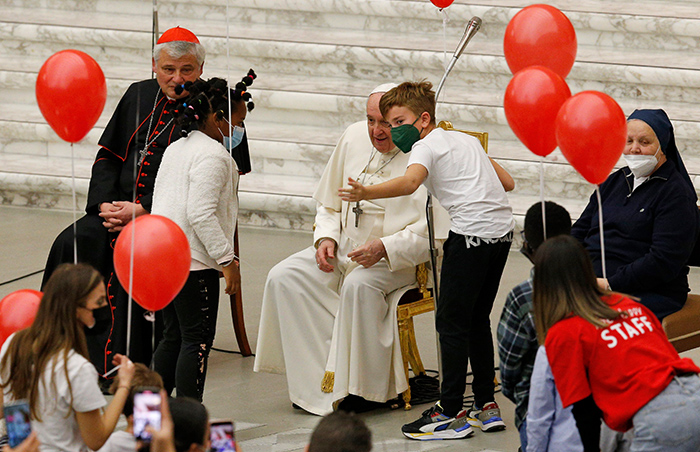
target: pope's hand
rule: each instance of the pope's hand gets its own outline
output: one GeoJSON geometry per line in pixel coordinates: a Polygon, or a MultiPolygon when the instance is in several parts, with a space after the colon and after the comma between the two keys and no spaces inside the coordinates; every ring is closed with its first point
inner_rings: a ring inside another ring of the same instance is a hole
{"type": "Polygon", "coordinates": [[[351,178],[348,178],[348,184],[351,186],[348,188],[341,188],[338,190],[338,194],[342,199],[344,201],[352,202],[356,202],[364,199],[365,193],[365,188],[363,185],[351,178]]]}
{"type": "Polygon", "coordinates": [[[361,265],[367,269],[377,263],[381,258],[386,257],[386,250],[383,243],[380,239],[375,239],[359,247],[348,253],[348,257],[353,261],[361,265]]]}
{"type": "Polygon", "coordinates": [[[330,273],[334,271],[334,266],[327,261],[334,258],[335,249],[336,245],[335,241],[330,239],[324,239],[320,243],[316,252],[316,259],[318,268],[323,272],[330,273]]]}

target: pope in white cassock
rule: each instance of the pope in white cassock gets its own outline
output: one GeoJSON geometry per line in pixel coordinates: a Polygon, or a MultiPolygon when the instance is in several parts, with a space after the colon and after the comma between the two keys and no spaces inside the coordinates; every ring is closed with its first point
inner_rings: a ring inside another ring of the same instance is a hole
{"type": "MultiPolygon", "coordinates": [[[[383,84],[370,93],[367,104],[367,122],[358,122],[348,127],[340,139],[325,169],[313,198],[318,202],[315,222],[314,245],[287,258],[271,269],[265,285],[254,370],[258,372],[286,373],[291,401],[308,412],[323,416],[331,411],[333,403],[352,394],[373,402],[383,402],[395,398],[409,387],[403,369],[396,317],[396,307],[402,294],[416,284],[415,266],[430,259],[425,212],[426,192],[423,187],[410,196],[353,203],[342,202],[337,192],[351,177],[365,184],[377,184],[405,174],[408,157],[392,144],[388,125],[381,116],[378,99],[395,84],[383,84]]],[[[447,237],[449,219],[441,208],[436,208],[436,239],[447,237]]]]}

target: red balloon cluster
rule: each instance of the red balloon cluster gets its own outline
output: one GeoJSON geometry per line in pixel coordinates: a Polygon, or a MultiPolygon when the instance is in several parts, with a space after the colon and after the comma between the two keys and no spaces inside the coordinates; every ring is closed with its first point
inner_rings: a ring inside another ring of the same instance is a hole
{"type": "Polygon", "coordinates": [[[106,101],[107,93],[105,77],[98,63],[91,57],[85,53],[77,50],[63,50],[51,56],[44,64],[39,72],[35,89],[38,105],[44,117],[55,132],[65,141],[75,143],[83,139],[95,124],[103,110],[106,101]]]}
{"type": "Polygon", "coordinates": [[[29,327],[33,322],[36,316],[42,296],[42,292],[30,289],[22,289],[9,294],[0,301],[0,347],[10,335],[16,332],[29,327]]]}
{"type": "Polygon", "coordinates": [[[606,94],[594,91],[585,91],[577,94],[566,101],[558,113],[556,121],[556,136],[562,153],[574,168],[588,181],[593,184],[600,184],[605,181],[617,162],[624,148],[627,138],[627,131],[626,120],[624,113],[616,101],[606,94]]]}
{"type": "Polygon", "coordinates": [[[515,134],[525,146],[535,154],[544,157],[551,153],[557,146],[555,131],[555,121],[560,108],[571,95],[570,89],[562,77],[550,69],[542,66],[532,66],[517,72],[508,85],[504,99],[504,108],[509,125],[515,134]]]}
{"type": "Polygon", "coordinates": [[[558,145],[563,154],[576,170],[591,183],[600,184],[605,180],[619,158],[624,148],[626,137],[626,122],[622,110],[612,98],[600,92],[588,91],[572,96],[569,88],[564,79],[570,72],[576,56],[577,41],[573,26],[567,17],[558,9],[548,5],[531,5],[519,11],[507,25],[504,41],[504,52],[507,63],[514,76],[507,87],[504,98],[504,109],[509,126],[525,146],[536,155],[544,157],[553,151],[558,145]]]}
{"type": "Polygon", "coordinates": [[[504,51],[507,63],[513,74],[529,66],[546,66],[564,78],[568,75],[574,63],[577,51],[577,41],[574,27],[566,16],[558,9],[549,5],[538,4],[525,7],[514,16],[506,27],[504,42],[504,51]]]}
{"type": "Polygon", "coordinates": [[[137,218],[129,223],[120,233],[114,247],[114,266],[117,277],[124,288],[128,291],[131,265],[132,237],[134,254],[133,259],[133,278],[131,292],[133,299],[147,310],[157,311],[167,306],[180,291],[188,278],[191,261],[191,253],[187,237],[179,226],[168,218],[149,214],[137,218]]]}

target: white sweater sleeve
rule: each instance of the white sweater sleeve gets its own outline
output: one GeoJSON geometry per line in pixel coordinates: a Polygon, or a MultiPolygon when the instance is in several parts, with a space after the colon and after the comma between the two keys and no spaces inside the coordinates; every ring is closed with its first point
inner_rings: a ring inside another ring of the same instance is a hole
{"type": "Polygon", "coordinates": [[[218,262],[223,257],[233,252],[232,246],[216,216],[216,212],[221,198],[227,199],[229,196],[222,196],[222,190],[231,188],[230,184],[232,167],[231,162],[225,160],[229,157],[202,152],[195,160],[190,169],[189,176],[189,192],[187,202],[187,220],[202,243],[210,257],[218,262]]]}

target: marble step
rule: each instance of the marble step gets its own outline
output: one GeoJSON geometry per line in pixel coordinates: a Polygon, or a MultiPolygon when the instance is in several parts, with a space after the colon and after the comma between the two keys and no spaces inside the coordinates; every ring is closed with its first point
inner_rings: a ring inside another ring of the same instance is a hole
{"type": "MultiPolygon", "coordinates": [[[[362,119],[365,96],[291,92],[260,89],[254,94],[257,107],[250,115],[247,121],[250,139],[262,142],[269,141],[308,142],[332,147],[346,125],[362,119]],[[295,126],[311,126],[314,131],[311,135],[301,135],[295,130],[295,126]],[[266,124],[275,124],[271,128],[266,124]]],[[[35,105],[0,103],[0,137],[0,152],[36,155],[65,156],[67,152],[63,142],[51,131],[35,105]]],[[[518,143],[508,126],[502,107],[498,105],[474,105],[475,100],[484,101],[487,94],[480,92],[454,98],[461,103],[443,103],[439,105],[438,119],[446,118],[452,121],[455,127],[470,130],[483,130],[489,132],[491,140],[515,143],[505,148],[508,152],[492,145],[491,150],[497,157],[518,160],[538,160],[518,143]]],[[[674,121],[678,145],[684,156],[693,157],[699,154],[700,121],[689,121],[676,118],[676,114],[686,117],[685,113],[678,113],[672,109],[667,109],[674,121]]],[[[96,143],[111,112],[108,107],[97,125],[87,136],[85,143],[96,143]]],[[[75,147],[75,156],[91,160],[94,156],[94,145],[81,143],[75,147]]],[[[679,105],[679,111],[685,111],[689,117],[693,111],[691,106],[679,105]]],[[[286,153],[281,159],[294,158],[294,153],[286,153]]],[[[690,165],[691,171],[695,173],[700,172],[700,168],[690,165]]],[[[623,103],[625,110],[629,113],[636,105],[629,107],[623,103]]]]}
{"type": "MultiPolygon", "coordinates": [[[[302,181],[290,181],[288,177],[272,176],[257,177],[250,175],[242,176],[239,194],[239,223],[246,225],[302,230],[312,230],[315,213],[315,201],[309,196],[265,191],[265,186],[279,187],[281,184],[293,182],[297,184],[302,181]]],[[[49,208],[76,212],[76,216],[82,216],[88,185],[88,179],[79,177],[74,178],[24,174],[0,173],[0,200],[1,204],[37,208],[49,208]],[[76,192],[76,202],[74,205],[72,196],[73,186],[76,192]]],[[[574,218],[578,217],[585,206],[593,186],[582,186],[581,195],[573,197],[548,184],[545,190],[545,199],[552,200],[566,207],[574,218]]],[[[517,222],[521,227],[524,214],[531,205],[540,200],[539,191],[535,193],[521,193],[517,190],[507,194],[517,222]]],[[[307,178],[306,183],[310,185],[316,184],[307,178]]]]}
{"type": "MultiPolygon", "coordinates": [[[[92,28],[85,27],[85,22],[98,24],[107,20],[103,14],[84,12],[77,13],[45,11],[35,23],[0,22],[0,36],[4,38],[6,48],[33,54],[40,52],[42,45],[53,51],[66,41],[74,45],[91,47],[96,58],[105,52],[105,48],[111,47],[110,57],[111,61],[133,61],[134,53],[141,52],[148,56],[150,45],[150,22],[148,28],[134,29],[132,16],[124,15],[120,20],[128,22],[119,28],[119,16],[109,17],[109,26],[92,28]],[[13,44],[19,40],[35,43],[28,48],[18,48],[13,44]]],[[[252,40],[267,42],[283,41],[288,44],[310,44],[341,46],[362,46],[371,51],[385,49],[442,52],[444,45],[442,41],[423,31],[396,39],[394,30],[389,31],[334,29],[330,34],[328,29],[302,28],[292,25],[247,23],[236,24],[231,50],[233,55],[245,55],[243,47],[252,40]]],[[[699,69],[700,62],[687,58],[687,52],[675,52],[664,49],[644,49],[635,53],[628,46],[618,50],[594,39],[590,44],[580,42],[577,63],[605,63],[617,65],[644,65],[654,67],[659,61],[659,67],[685,69],[699,69]]],[[[191,28],[201,35],[203,43],[211,53],[216,54],[223,45],[226,25],[221,21],[190,19],[191,28]]],[[[467,53],[502,57],[502,32],[497,32],[493,38],[478,33],[467,53]]],[[[452,49],[461,36],[461,32],[450,36],[447,43],[448,48],[452,49]]],[[[11,13],[22,9],[4,7],[7,13],[2,16],[18,16],[11,13]]],[[[168,20],[179,23],[180,19],[163,19],[162,28],[169,26],[168,20]]],[[[652,31],[650,35],[661,41],[652,31]]],[[[700,27],[700,21],[695,21],[695,26],[700,27]]],[[[574,71],[570,77],[577,78],[574,71]]]]}
{"type": "MultiPolygon", "coordinates": [[[[272,195],[310,197],[332,150],[332,146],[321,144],[338,138],[334,130],[299,126],[287,129],[278,124],[253,124],[250,128],[251,136],[255,137],[256,132],[265,135],[273,130],[277,132],[276,141],[251,139],[252,173],[244,177],[241,186],[241,191],[272,195]]],[[[516,142],[491,140],[489,148],[491,156],[509,171],[516,181],[516,194],[527,196],[539,195],[540,166],[544,171],[546,193],[556,193],[559,197],[587,198],[592,190],[590,186],[568,163],[557,150],[541,162],[516,142]],[[515,154],[529,153],[530,159],[512,158],[515,154]]],[[[39,155],[0,153],[0,177],[34,177],[60,179],[70,178],[71,174],[75,174],[77,178],[85,180],[89,179],[96,146],[83,145],[90,158],[70,159],[70,146],[66,143],[55,143],[62,152],[62,157],[39,155]]],[[[700,189],[700,156],[683,157],[697,188],[700,189]]],[[[0,191],[27,191],[16,184],[9,186],[0,183],[0,191]]]]}
{"type": "MultiPolygon", "coordinates": [[[[260,92],[266,97],[256,99],[256,105],[272,99],[271,105],[262,104],[267,108],[275,105],[317,110],[321,112],[334,112],[340,109],[342,100],[323,98],[311,99],[312,95],[334,95],[339,99],[364,98],[373,87],[389,78],[376,77],[376,79],[347,79],[339,77],[326,77],[316,74],[302,78],[296,75],[277,72],[278,68],[263,71],[257,69],[259,75],[253,87],[253,93],[260,92]]],[[[662,103],[671,118],[692,121],[700,121],[700,113],[692,104],[692,96],[687,94],[678,99],[667,96],[668,92],[660,91],[661,98],[653,100],[625,94],[635,85],[628,86],[626,90],[620,91],[613,87],[599,83],[593,87],[590,82],[583,85],[570,80],[570,88],[574,94],[585,89],[598,88],[614,96],[626,111],[662,103]]],[[[457,78],[450,78],[440,98],[441,102],[479,106],[502,106],[505,87],[494,85],[483,87],[470,85],[457,78]]],[[[0,87],[6,94],[0,102],[5,103],[36,104],[35,93],[36,73],[32,71],[16,70],[10,62],[0,62],[0,87]]],[[[104,111],[112,111],[121,96],[133,80],[147,77],[142,65],[138,67],[132,64],[133,71],[129,73],[123,66],[105,65],[104,69],[108,83],[108,102],[104,111]],[[111,68],[120,68],[113,72],[111,68]]],[[[224,68],[207,66],[203,76],[227,76],[224,68]]],[[[35,58],[20,58],[23,68],[39,61],[35,58]]],[[[234,80],[244,71],[239,69],[238,72],[230,71],[234,80]]],[[[461,72],[453,72],[457,77],[461,72]]],[[[679,85],[677,90],[684,90],[679,85]]],[[[356,103],[354,99],[348,102],[356,103]]],[[[392,78],[399,81],[404,79],[392,78]]]]}
{"type": "MultiPolygon", "coordinates": [[[[653,1],[620,1],[608,4],[593,0],[586,6],[574,1],[553,1],[547,2],[565,11],[577,30],[579,43],[629,48],[655,48],[671,50],[687,50],[699,47],[697,12],[693,7],[657,0],[653,1]]],[[[421,1],[289,0],[240,0],[229,11],[230,20],[236,26],[242,23],[263,24],[292,24],[309,28],[353,29],[394,31],[398,20],[403,28],[417,30],[424,34],[431,33],[441,35],[443,15],[433,5],[421,1]]],[[[455,33],[472,15],[480,15],[490,26],[481,33],[498,36],[512,16],[523,6],[523,2],[484,1],[477,4],[457,1],[448,10],[448,30],[455,33]]],[[[97,25],[130,29],[138,25],[150,29],[151,6],[145,2],[102,0],[83,5],[82,14],[96,14],[97,25]],[[125,10],[140,20],[123,20],[125,10]]],[[[159,7],[160,20],[174,19],[191,21],[203,20],[209,23],[224,21],[226,13],[226,0],[201,0],[196,3],[180,1],[163,2],[159,7]]],[[[32,22],[64,20],[69,21],[76,18],[62,16],[61,12],[71,14],[71,4],[58,0],[42,2],[42,6],[53,14],[39,12],[22,21],[32,22]]],[[[0,4],[9,11],[25,6],[21,1],[3,0],[0,4]]]]}

